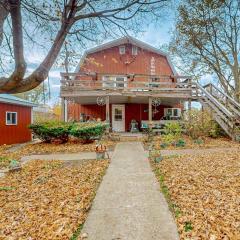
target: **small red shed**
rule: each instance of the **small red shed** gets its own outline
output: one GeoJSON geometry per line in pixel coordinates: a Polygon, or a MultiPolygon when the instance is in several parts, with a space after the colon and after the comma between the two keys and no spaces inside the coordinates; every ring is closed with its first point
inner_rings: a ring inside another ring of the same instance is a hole
{"type": "Polygon", "coordinates": [[[0,94],[0,145],[5,144],[9,144],[22,143],[26,142],[31,141],[32,137],[31,132],[28,128],[28,126],[32,121],[32,108],[37,105],[30,102],[14,96],[7,94],[0,94]]]}

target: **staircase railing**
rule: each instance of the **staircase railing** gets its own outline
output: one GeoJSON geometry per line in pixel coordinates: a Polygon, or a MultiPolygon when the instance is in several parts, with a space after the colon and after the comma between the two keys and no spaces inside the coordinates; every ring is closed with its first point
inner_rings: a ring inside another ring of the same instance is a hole
{"type": "Polygon", "coordinates": [[[216,86],[210,83],[210,84],[205,85],[204,88],[213,96],[227,108],[233,113],[236,118],[236,120],[240,122],[240,104],[237,102],[231,97],[224,92],[216,86]]]}
{"type": "Polygon", "coordinates": [[[205,107],[209,108],[212,112],[212,114],[214,118],[230,137],[235,138],[235,132],[236,124],[240,123],[240,105],[232,98],[223,92],[218,88],[212,84],[209,84],[203,87],[198,82],[194,82],[192,85],[192,97],[199,100],[200,103],[205,107]]]}

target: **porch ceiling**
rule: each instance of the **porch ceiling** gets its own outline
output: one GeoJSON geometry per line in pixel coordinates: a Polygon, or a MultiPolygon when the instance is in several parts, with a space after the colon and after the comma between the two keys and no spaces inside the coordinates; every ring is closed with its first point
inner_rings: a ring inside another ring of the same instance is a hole
{"type": "MultiPolygon", "coordinates": [[[[139,103],[148,104],[148,97],[142,97],[138,96],[134,97],[122,96],[110,96],[110,104],[115,104],[134,103],[139,103]]],[[[97,97],[93,96],[86,96],[82,97],[76,97],[72,98],[76,103],[83,104],[87,104],[85,105],[92,104],[96,104],[97,102],[97,97]]],[[[179,101],[182,99],[176,98],[172,98],[160,97],[161,101],[161,104],[166,105],[173,105],[179,103],[179,101]]]]}

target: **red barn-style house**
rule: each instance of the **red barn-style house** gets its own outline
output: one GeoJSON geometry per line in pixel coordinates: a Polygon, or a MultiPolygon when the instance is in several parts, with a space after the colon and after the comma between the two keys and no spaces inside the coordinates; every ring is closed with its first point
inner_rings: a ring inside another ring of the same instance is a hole
{"type": "Polygon", "coordinates": [[[130,131],[134,123],[136,128],[140,130],[144,128],[151,122],[151,126],[157,126],[173,120],[178,120],[182,114],[184,101],[191,99],[191,90],[189,86],[190,78],[178,76],[167,54],[154,47],[136,39],[131,37],[124,37],[91,49],[85,52],[75,72],[76,73],[61,73],[62,78],[61,83],[61,92],[63,113],[63,117],[65,121],[75,120],[82,121],[100,120],[109,122],[113,131],[121,132],[130,131]]]}
{"type": "Polygon", "coordinates": [[[26,142],[31,141],[32,137],[31,131],[28,129],[28,125],[31,124],[32,118],[32,107],[37,105],[30,102],[16,97],[8,94],[0,94],[0,145],[7,144],[23,143],[26,142]]]}

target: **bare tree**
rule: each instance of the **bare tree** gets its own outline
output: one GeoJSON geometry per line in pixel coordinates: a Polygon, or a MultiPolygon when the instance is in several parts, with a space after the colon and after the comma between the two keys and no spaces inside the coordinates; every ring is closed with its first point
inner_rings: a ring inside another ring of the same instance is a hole
{"type": "Polygon", "coordinates": [[[238,101],[240,101],[240,66],[239,62],[240,58],[240,4],[239,0],[214,1],[205,1],[199,0],[195,1],[189,0],[185,0],[179,5],[175,34],[170,45],[172,52],[183,60],[184,64],[184,70],[200,76],[207,73],[215,75],[224,91],[232,96],[238,101]]]}
{"type": "Polygon", "coordinates": [[[161,11],[163,4],[166,0],[72,0],[55,0],[51,1],[35,0],[0,0],[0,40],[4,33],[4,24],[6,20],[10,19],[11,38],[7,41],[10,51],[12,46],[13,54],[15,65],[15,70],[8,76],[0,77],[0,92],[14,93],[27,91],[33,89],[46,79],[50,70],[57,58],[67,37],[74,35],[80,43],[84,39],[91,41],[96,41],[98,35],[102,35],[110,32],[113,25],[126,34],[127,28],[131,28],[138,25],[145,16],[145,21],[150,20],[153,16],[157,17],[161,11]],[[40,65],[28,76],[26,76],[26,64],[24,54],[24,36],[27,36],[37,43],[37,40],[30,36],[29,31],[29,27],[24,21],[25,16],[29,18],[41,28],[48,28],[52,39],[52,44],[40,65]]]}
{"type": "Polygon", "coordinates": [[[46,85],[43,83],[42,83],[35,88],[31,90],[26,92],[14,94],[18,97],[24,99],[37,104],[45,104],[46,102],[46,100],[49,96],[49,92],[46,85]]]}

